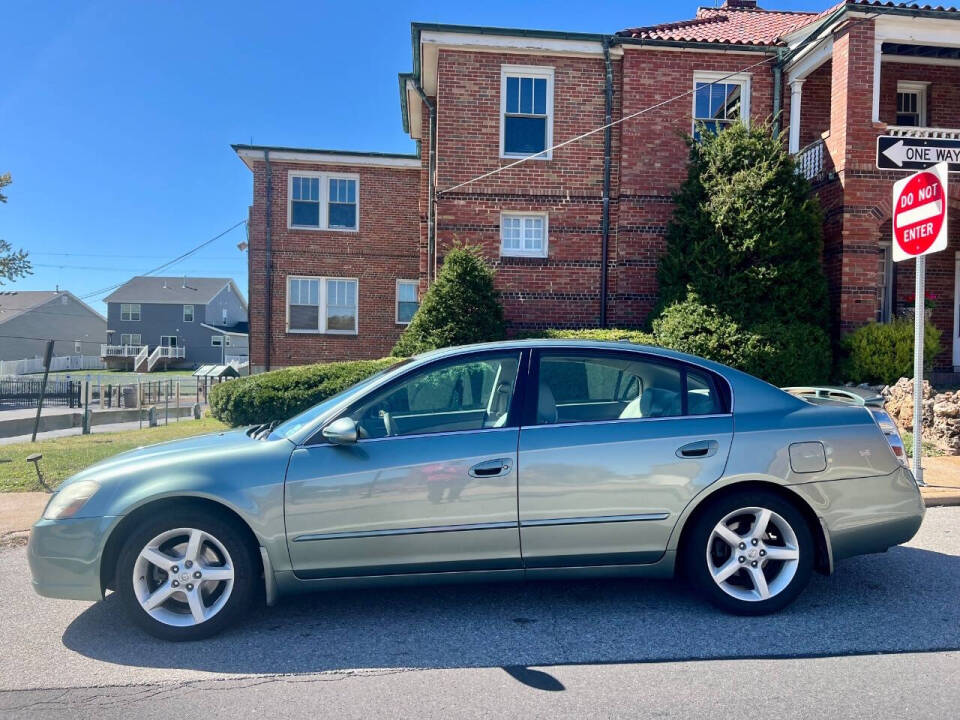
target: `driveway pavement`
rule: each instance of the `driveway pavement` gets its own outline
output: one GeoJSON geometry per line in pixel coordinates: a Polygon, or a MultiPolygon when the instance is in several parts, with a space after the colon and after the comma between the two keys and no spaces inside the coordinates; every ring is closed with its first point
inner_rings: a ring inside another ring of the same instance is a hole
{"type": "Polygon", "coordinates": [[[42,599],[33,594],[23,548],[0,549],[0,717],[170,717],[184,713],[204,717],[245,717],[259,712],[278,718],[298,717],[609,716],[718,717],[955,717],[960,698],[960,508],[932,508],[914,541],[883,554],[844,561],[832,578],[816,577],[800,600],[780,615],[755,620],[723,615],[700,602],[681,585],[663,581],[604,581],[434,587],[322,594],[285,600],[279,607],[257,611],[243,627],[203,643],[171,645],[148,638],[124,623],[114,597],[97,604],[42,599]]]}

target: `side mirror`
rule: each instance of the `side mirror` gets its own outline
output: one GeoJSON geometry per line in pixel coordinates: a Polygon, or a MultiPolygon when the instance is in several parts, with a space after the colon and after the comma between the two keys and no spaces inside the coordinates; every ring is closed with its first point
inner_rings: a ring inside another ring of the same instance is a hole
{"type": "Polygon", "coordinates": [[[332,444],[339,445],[352,444],[357,442],[358,438],[358,430],[357,423],[351,418],[347,417],[343,417],[336,420],[324,427],[321,434],[326,440],[332,444]]]}

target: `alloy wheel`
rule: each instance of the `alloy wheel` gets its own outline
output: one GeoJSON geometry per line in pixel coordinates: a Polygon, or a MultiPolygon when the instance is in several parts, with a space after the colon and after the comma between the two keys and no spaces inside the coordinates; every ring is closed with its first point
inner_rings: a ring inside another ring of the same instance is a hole
{"type": "Polygon", "coordinates": [[[235,574],[233,563],[225,545],[208,532],[193,528],[178,528],[163,532],[148,542],[139,553],[133,569],[133,589],[142,609],[157,621],[169,626],[190,627],[208,621],[224,608],[233,590],[235,574]]]}
{"type": "Polygon", "coordinates": [[[746,507],[730,512],[715,525],[707,541],[706,558],[708,570],[715,583],[728,595],[741,601],[758,602],[775,597],[787,587],[796,574],[800,557],[799,545],[796,533],[783,516],[767,508],[759,507],[746,507]]]}

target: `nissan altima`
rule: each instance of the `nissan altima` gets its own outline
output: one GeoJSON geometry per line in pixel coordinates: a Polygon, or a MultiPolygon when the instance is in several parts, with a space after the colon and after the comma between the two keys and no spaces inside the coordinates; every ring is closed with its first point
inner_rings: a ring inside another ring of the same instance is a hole
{"type": "Polygon", "coordinates": [[[255,601],[273,604],[283,594],[334,588],[441,582],[613,576],[683,577],[707,600],[729,612],[755,616],[784,608],[800,594],[814,571],[829,574],[841,558],[884,551],[913,537],[925,514],[918,487],[867,407],[815,405],[732,368],[685,354],[633,344],[546,340],[506,342],[444,349],[409,359],[283,422],[145,447],[115,456],[72,477],[53,495],[31,534],[28,552],[35,590],[47,597],[96,600],[113,590],[132,621],[151,634],[174,641],[207,637],[236,622],[255,601]]]}

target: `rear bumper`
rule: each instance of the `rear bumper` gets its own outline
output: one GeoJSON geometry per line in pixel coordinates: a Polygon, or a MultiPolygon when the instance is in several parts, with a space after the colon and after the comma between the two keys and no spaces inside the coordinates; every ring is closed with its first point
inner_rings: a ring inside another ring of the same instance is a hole
{"type": "Polygon", "coordinates": [[[810,504],[821,519],[832,551],[833,562],[852,556],[881,552],[912,539],[921,525],[925,510],[921,494],[908,468],[900,468],[889,475],[841,480],[816,482],[789,486],[810,504]]]}
{"type": "Polygon", "coordinates": [[[32,527],[27,551],[34,591],[43,596],[63,599],[86,600],[100,600],[103,596],[100,573],[102,551],[110,529],[119,517],[96,517],[92,518],[71,518],[59,520],[40,520],[32,527]]]}

